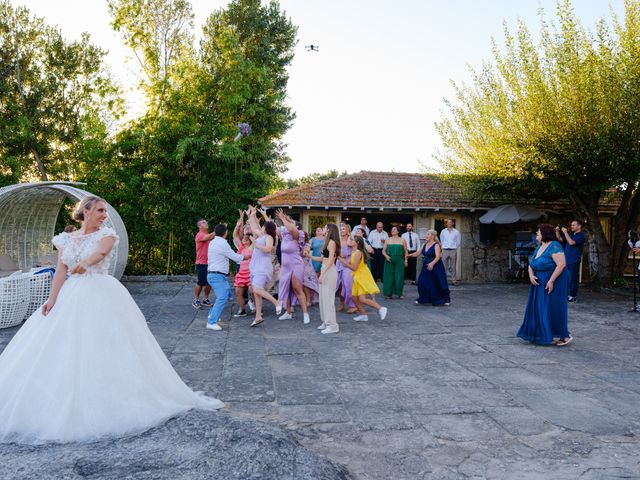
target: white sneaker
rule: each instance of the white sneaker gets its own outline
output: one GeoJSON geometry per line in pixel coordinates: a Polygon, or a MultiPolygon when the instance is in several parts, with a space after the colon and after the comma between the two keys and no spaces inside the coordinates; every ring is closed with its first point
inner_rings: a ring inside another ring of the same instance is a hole
{"type": "Polygon", "coordinates": [[[293,318],[292,315],[287,312],[286,312],[280,316],[279,319],[280,320],[288,320],[293,318]]]}
{"type": "Polygon", "coordinates": [[[319,330],[324,330],[326,327],[325,323],[321,323],[317,328],[319,330]]]}
{"type": "Polygon", "coordinates": [[[216,331],[221,331],[222,329],[217,323],[211,324],[212,323],[207,323],[206,328],[209,329],[216,331]]]}
{"type": "Polygon", "coordinates": [[[355,317],[353,317],[354,322],[355,321],[364,321],[364,322],[368,321],[368,316],[366,315],[359,315],[355,317]]]}
{"type": "Polygon", "coordinates": [[[378,312],[381,320],[383,320],[386,318],[388,309],[386,308],[388,307],[381,307],[378,312]]]}
{"type": "Polygon", "coordinates": [[[330,334],[337,333],[339,332],[339,328],[337,327],[327,327],[320,332],[323,334],[330,334]]]}
{"type": "Polygon", "coordinates": [[[252,300],[250,298],[247,303],[248,306],[251,312],[251,313],[255,313],[256,309],[254,304],[252,300]]]}
{"type": "Polygon", "coordinates": [[[310,322],[310,318],[308,313],[304,313],[303,318],[303,323],[305,324],[309,324],[310,322]]]}

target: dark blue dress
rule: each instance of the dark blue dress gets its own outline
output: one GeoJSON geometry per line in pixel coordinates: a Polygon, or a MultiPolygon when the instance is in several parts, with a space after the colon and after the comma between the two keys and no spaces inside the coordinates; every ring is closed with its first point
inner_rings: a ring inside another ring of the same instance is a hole
{"type": "Polygon", "coordinates": [[[517,336],[534,343],[541,344],[551,344],[553,337],[562,338],[569,337],[568,326],[568,306],[567,299],[569,280],[569,275],[566,267],[555,281],[553,290],[550,295],[545,289],[547,283],[556,267],[552,254],[563,252],[562,244],[553,240],[539,258],[536,257],[541,246],[537,247],[530,259],[530,265],[538,279],[539,286],[531,285],[522,325],[518,331],[517,336]]]}
{"type": "Polygon", "coordinates": [[[416,303],[423,304],[430,303],[435,306],[442,305],[450,302],[450,292],[448,285],[444,263],[440,260],[435,264],[432,270],[427,269],[427,264],[432,262],[436,256],[435,247],[434,243],[427,251],[426,244],[422,246],[423,266],[417,282],[419,297],[416,303]]]}

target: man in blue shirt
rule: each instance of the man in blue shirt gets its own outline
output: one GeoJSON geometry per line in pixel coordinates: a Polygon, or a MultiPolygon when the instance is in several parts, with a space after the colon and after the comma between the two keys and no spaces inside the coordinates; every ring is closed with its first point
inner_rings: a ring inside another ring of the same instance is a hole
{"type": "Polygon", "coordinates": [[[585,236],[582,230],[582,223],[578,220],[573,220],[570,225],[570,231],[565,227],[561,228],[562,236],[560,233],[560,228],[556,228],[556,235],[559,241],[564,242],[564,249],[566,266],[570,274],[570,280],[568,302],[575,302],[577,299],[577,295],[579,283],[579,277],[581,260],[585,241],[585,236]]]}

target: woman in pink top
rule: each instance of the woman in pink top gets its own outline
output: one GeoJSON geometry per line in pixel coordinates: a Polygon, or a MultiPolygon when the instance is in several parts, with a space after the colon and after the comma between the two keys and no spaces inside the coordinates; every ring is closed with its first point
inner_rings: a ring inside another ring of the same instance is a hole
{"type": "Polygon", "coordinates": [[[245,233],[243,221],[245,211],[239,210],[240,216],[233,233],[233,240],[238,252],[241,253],[247,252],[249,256],[242,261],[234,280],[234,286],[236,298],[239,308],[237,313],[232,316],[237,317],[243,317],[247,315],[245,308],[245,298],[244,300],[245,289],[248,289],[249,308],[253,312],[255,308],[252,300],[253,294],[251,287],[250,272],[250,264],[253,251],[253,244],[250,231],[245,233]]]}

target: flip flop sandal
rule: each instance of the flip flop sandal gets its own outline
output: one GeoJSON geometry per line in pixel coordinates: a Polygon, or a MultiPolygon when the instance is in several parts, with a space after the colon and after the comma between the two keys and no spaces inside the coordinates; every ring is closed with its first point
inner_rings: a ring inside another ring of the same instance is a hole
{"type": "Polygon", "coordinates": [[[264,319],[257,319],[253,321],[250,326],[253,327],[257,326],[264,322],[264,319]]]}
{"type": "Polygon", "coordinates": [[[557,344],[555,345],[560,346],[564,346],[568,345],[573,341],[573,337],[570,336],[559,340],[557,344]]]}

